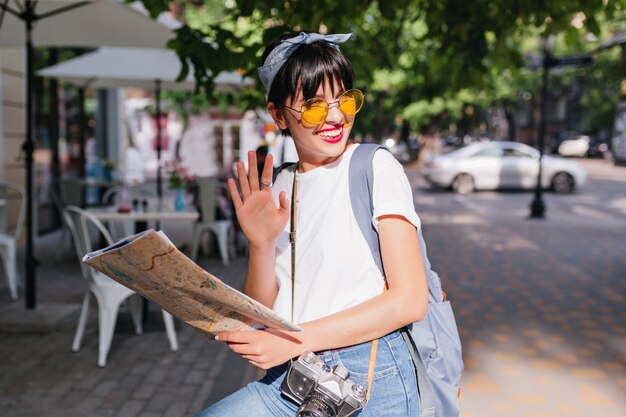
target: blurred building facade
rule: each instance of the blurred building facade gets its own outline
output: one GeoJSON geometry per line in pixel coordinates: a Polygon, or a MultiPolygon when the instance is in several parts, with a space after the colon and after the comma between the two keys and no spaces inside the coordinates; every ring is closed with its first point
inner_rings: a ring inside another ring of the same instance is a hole
{"type": "MultiPolygon", "coordinates": [[[[0,48],[0,103],[1,107],[0,116],[0,154],[2,162],[0,166],[0,180],[13,182],[25,186],[25,165],[21,149],[25,136],[25,105],[24,100],[25,94],[23,49],[0,48]]],[[[15,222],[17,218],[18,202],[8,201],[5,210],[7,214],[7,227],[10,229],[15,227],[15,222]]]]}
{"type": "MultiPolygon", "coordinates": [[[[150,115],[146,108],[154,104],[152,91],[125,89],[83,90],[85,101],[84,116],[80,115],[81,95],[76,87],[58,84],[54,81],[37,77],[35,88],[36,125],[34,129],[37,146],[34,155],[34,176],[35,186],[34,229],[39,234],[61,227],[58,208],[50,193],[64,193],[59,189],[66,180],[83,181],[87,178],[108,181],[122,180],[127,147],[140,145],[146,182],[155,182],[157,162],[154,127],[150,121],[150,115]],[[80,128],[82,119],[85,124],[80,128]]],[[[186,157],[189,163],[203,168],[194,174],[223,176],[231,173],[233,164],[247,149],[241,149],[241,132],[243,113],[235,108],[224,109],[212,108],[196,118],[194,128],[183,130],[179,116],[169,112],[166,127],[166,140],[162,161],[166,161],[186,157]]],[[[0,154],[2,158],[0,169],[0,179],[26,186],[25,163],[21,149],[25,139],[25,97],[24,48],[0,48],[0,154]]],[[[91,203],[98,202],[101,192],[94,192],[94,188],[86,185],[82,200],[91,203]]],[[[256,149],[259,140],[255,140],[251,149],[256,149]]],[[[45,66],[53,62],[41,62],[45,66]]]]}

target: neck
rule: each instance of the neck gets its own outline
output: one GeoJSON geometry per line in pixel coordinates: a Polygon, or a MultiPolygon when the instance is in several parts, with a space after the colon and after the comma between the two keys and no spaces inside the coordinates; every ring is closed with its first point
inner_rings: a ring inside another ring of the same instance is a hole
{"type": "Polygon", "coordinates": [[[347,143],[343,151],[339,155],[331,157],[321,158],[314,160],[309,159],[305,161],[301,159],[298,163],[297,172],[301,173],[305,173],[319,167],[324,166],[333,162],[340,158],[344,154],[346,150],[348,150],[352,143],[347,143]]]}
{"type": "Polygon", "coordinates": [[[333,162],[338,159],[341,155],[334,157],[325,159],[325,160],[313,162],[305,161],[299,161],[297,169],[298,173],[304,173],[333,162]]]}

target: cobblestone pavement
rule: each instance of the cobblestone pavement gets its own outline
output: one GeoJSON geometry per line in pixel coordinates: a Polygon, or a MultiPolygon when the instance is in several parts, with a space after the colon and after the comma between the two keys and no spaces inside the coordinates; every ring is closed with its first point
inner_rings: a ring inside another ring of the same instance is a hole
{"type": "Polygon", "coordinates": [[[416,190],[416,202],[422,218],[431,261],[440,274],[455,310],[464,348],[465,371],[462,386],[462,417],[514,416],[525,417],[582,416],[613,417],[626,416],[626,257],[623,252],[626,239],[626,212],[623,205],[626,188],[626,168],[616,168],[599,161],[583,161],[590,173],[590,187],[595,187],[598,180],[610,180],[607,189],[616,194],[602,211],[607,216],[598,216],[598,209],[576,210],[579,201],[590,201],[588,191],[566,197],[545,193],[548,210],[547,220],[531,220],[527,219],[532,193],[514,193],[506,196],[508,202],[489,205],[495,193],[479,193],[468,197],[446,196],[461,204],[457,206],[435,206],[440,200],[436,192],[428,191],[413,171],[408,171],[416,190]]]}
{"type": "MultiPolygon", "coordinates": [[[[190,416],[256,378],[257,370],[221,344],[212,340],[190,327],[178,323],[179,352],[170,351],[159,309],[151,304],[143,335],[135,335],[129,313],[123,305],[121,310],[106,367],[101,369],[96,366],[98,345],[96,304],[93,300],[81,351],[73,354],[70,350],[79,307],[85,289],[77,259],[67,247],[58,243],[58,236],[42,239],[38,247],[38,257],[42,264],[38,271],[38,302],[44,312],[49,303],[66,303],[76,306],[76,311],[70,323],[53,333],[26,333],[0,332],[0,416],[5,417],[136,417],[171,417],[190,416]]],[[[234,287],[241,287],[246,267],[245,257],[241,256],[225,268],[216,256],[208,256],[199,263],[234,287]]],[[[175,243],[190,242],[191,230],[171,222],[163,226],[175,243]]],[[[8,294],[5,287],[0,286],[0,322],[3,314],[7,314],[8,294]]]]}
{"type": "MultiPolygon", "coordinates": [[[[593,211],[568,210],[548,194],[549,220],[532,221],[525,218],[531,194],[511,195],[511,199],[524,200],[522,210],[504,209],[490,203],[493,193],[479,194],[468,199],[428,190],[415,170],[406,168],[413,185],[432,264],[438,270],[454,306],[464,346],[465,370],[462,392],[463,417],[509,416],[514,417],[623,417],[626,413],[626,263],[623,246],[626,241],[626,213],[617,211],[610,221],[601,221],[593,211]]],[[[94,303],[81,350],[77,354],[69,351],[77,316],[61,329],[50,333],[9,332],[0,328],[0,417],[35,417],[146,417],[189,416],[255,378],[258,372],[224,346],[181,324],[178,330],[180,351],[170,352],[158,310],[153,306],[144,334],[134,335],[126,309],[121,311],[106,368],[97,368],[97,327],[94,303]]],[[[47,303],[63,303],[78,307],[84,290],[77,259],[52,234],[39,241],[38,298],[42,310],[47,303]]],[[[241,286],[246,266],[243,255],[224,268],[214,254],[201,260],[202,266],[235,287],[241,286]]],[[[589,164],[594,179],[613,178],[616,171],[626,180],[626,168],[614,170],[595,160],[589,164]]],[[[164,228],[176,243],[190,242],[191,227],[165,223],[164,228]]],[[[0,323],[7,314],[15,314],[15,304],[9,302],[5,280],[0,276],[0,323]]],[[[614,184],[619,189],[626,190],[626,181],[614,184]]]]}

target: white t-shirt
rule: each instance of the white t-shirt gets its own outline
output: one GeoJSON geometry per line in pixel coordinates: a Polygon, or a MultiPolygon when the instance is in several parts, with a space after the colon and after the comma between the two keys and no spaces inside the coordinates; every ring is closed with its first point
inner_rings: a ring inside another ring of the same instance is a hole
{"type": "MultiPolygon", "coordinates": [[[[305,173],[297,173],[297,217],[296,266],[294,323],[305,323],[344,310],[368,300],[382,293],[384,281],[354,216],[350,201],[348,176],[350,159],[357,145],[352,145],[338,160],[305,173]]],[[[373,162],[374,176],[373,200],[374,206],[373,224],[376,228],[378,217],[391,214],[403,216],[416,227],[420,228],[420,221],[414,207],[411,187],[402,167],[389,152],[380,151],[375,154],[373,162]]],[[[273,310],[286,319],[291,319],[291,254],[288,223],[277,243],[276,272],[279,289],[273,310]]],[[[295,167],[281,171],[276,180],[272,191],[277,202],[280,191],[286,191],[290,202],[295,167]]]]}

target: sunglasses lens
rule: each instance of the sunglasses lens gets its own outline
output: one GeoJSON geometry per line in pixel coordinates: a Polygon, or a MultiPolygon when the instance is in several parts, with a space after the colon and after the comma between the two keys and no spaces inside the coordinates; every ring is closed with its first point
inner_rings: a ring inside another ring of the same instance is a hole
{"type": "Polygon", "coordinates": [[[364,101],[364,97],[363,93],[359,90],[348,90],[340,97],[340,101],[339,106],[341,110],[344,114],[348,116],[352,116],[356,114],[362,107],[364,101]]]}
{"type": "Polygon", "coordinates": [[[304,121],[312,125],[316,125],[321,123],[325,120],[328,113],[328,105],[325,100],[321,99],[311,99],[304,103],[302,107],[302,117],[304,121]]]}
{"type": "MultiPolygon", "coordinates": [[[[310,125],[317,125],[323,123],[327,116],[328,115],[329,105],[324,99],[314,98],[307,101],[302,105],[301,112],[303,121],[310,125]]],[[[354,90],[349,90],[342,94],[339,99],[339,107],[342,113],[347,116],[353,116],[362,108],[364,101],[364,95],[360,90],[352,89],[354,90]]]]}

